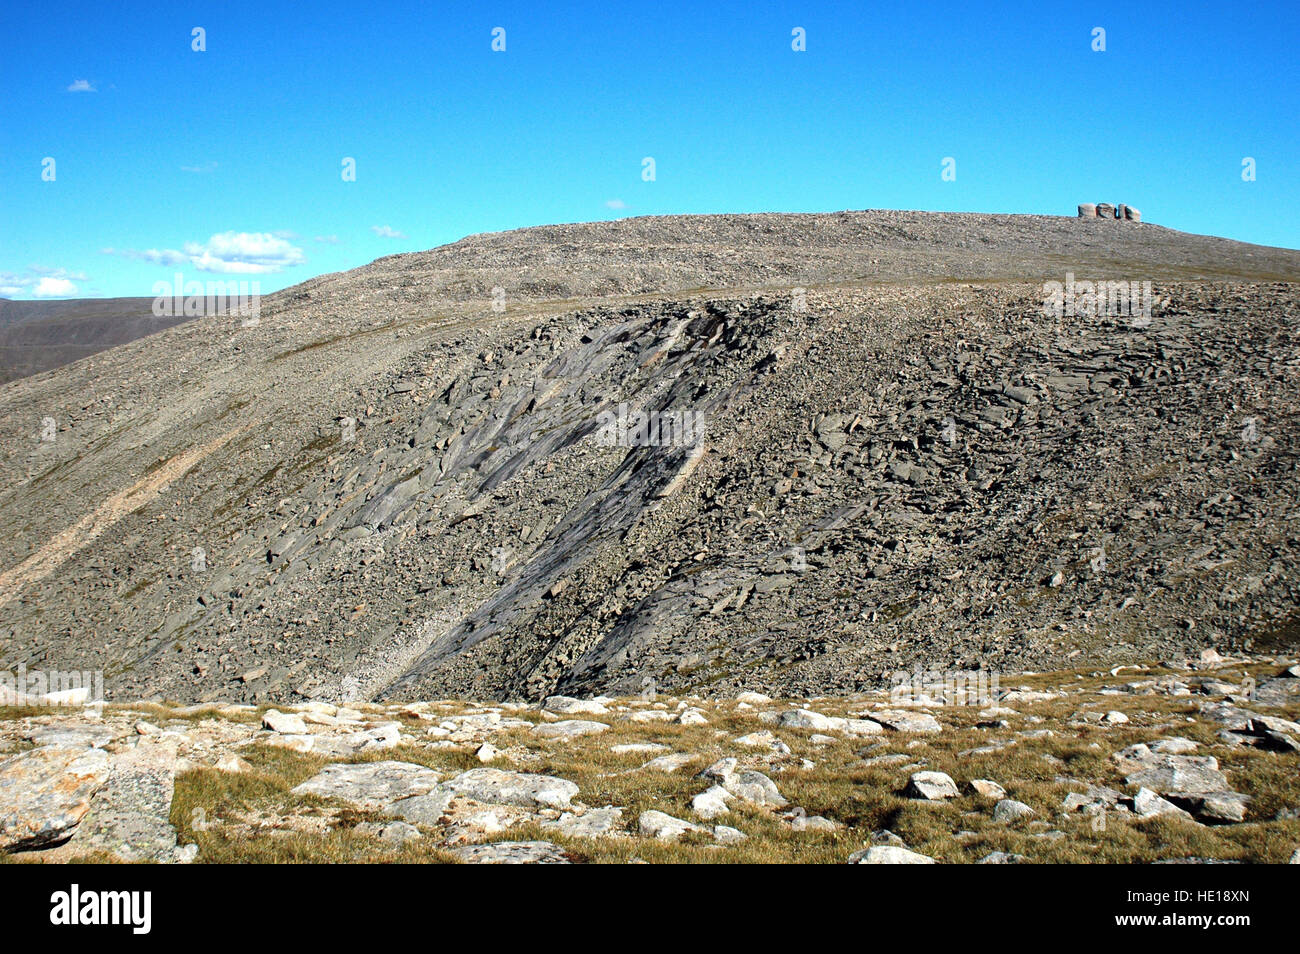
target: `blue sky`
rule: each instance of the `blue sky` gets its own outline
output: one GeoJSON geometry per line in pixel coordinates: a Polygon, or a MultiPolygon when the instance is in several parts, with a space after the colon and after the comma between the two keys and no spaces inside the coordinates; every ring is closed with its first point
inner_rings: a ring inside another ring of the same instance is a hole
{"type": "Polygon", "coordinates": [[[253,279],[267,292],[397,252],[429,248],[476,232],[635,215],[878,208],[1071,214],[1079,201],[1128,201],[1156,224],[1266,244],[1300,247],[1300,4],[1108,3],[529,3],[223,3],[5,4],[0,16],[0,297],[144,295],[180,270],[187,280],[253,279]],[[193,27],[205,29],[206,52],[191,50],[193,27]],[[343,157],[356,161],[356,182],[342,181],[343,157]],[[793,28],[806,30],[806,51],[791,50],[793,28]],[[945,156],[956,160],[955,182],[940,178],[945,156]],[[1243,158],[1255,159],[1256,181],[1242,179],[1243,158]],[[505,52],[490,49],[497,26],[505,28],[505,52]],[[1105,29],[1105,52],[1092,50],[1094,27],[1105,29]],[[655,181],[642,179],[644,157],[655,158],[655,181]],[[54,158],[54,181],[42,180],[45,157],[54,158]]]}

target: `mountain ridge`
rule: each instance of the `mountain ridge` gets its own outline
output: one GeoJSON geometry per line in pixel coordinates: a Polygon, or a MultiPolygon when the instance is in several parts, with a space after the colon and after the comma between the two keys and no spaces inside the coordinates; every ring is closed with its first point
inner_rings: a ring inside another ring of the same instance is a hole
{"type": "Polygon", "coordinates": [[[0,610],[0,664],[104,669],[110,693],[180,698],[511,697],[634,689],[646,678],[671,686],[832,692],[878,685],[891,668],[1061,667],[1078,659],[1111,662],[1283,634],[1296,604],[1296,336],[1300,255],[1133,223],[1048,217],[883,212],[652,218],[494,233],[316,278],[263,298],[260,324],[201,317],[0,390],[0,572],[9,581],[0,610]],[[1152,315],[1044,316],[1040,281],[1147,280],[1155,285],[1152,315]],[[599,416],[622,404],[647,413],[700,413],[708,423],[703,447],[600,444],[599,416]],[[39,439],[44,417],[57,421],[55,440],[39,439]]]}

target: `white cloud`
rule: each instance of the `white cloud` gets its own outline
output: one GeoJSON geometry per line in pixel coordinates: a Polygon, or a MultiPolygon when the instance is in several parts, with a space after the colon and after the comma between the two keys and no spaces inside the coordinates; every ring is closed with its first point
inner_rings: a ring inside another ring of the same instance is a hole
{"type": "Polygon", "coordinates": [[[370,230],[378,236],[386,238],[404,239],[408,237],[403,233],[394,229],[387,225],[381,226],[371,226],[370,230]]]}
{"type": "Polygon", "coordinates": [[[77,79],[65,89],[69,92],[97,92],[95,88],[87,79],[77,79]]]}
{"type": "Polygon", "coordinates": [[[134,260],[169,266],[189,263],[189,257],[181,252],[173,250],[162,250],[156,249],[138,250],[130,249],[118,250],[111,248],[101,249],[102,254],[114,254],[134,260]]]}
{"type": "Polygon", "coordinates": [[[47,277],[41,277],[36,283],[31,293],[36,297],[45,298],[65,298],[74,297],[77,293],[77,285],[68,279],[47,277]]]}
{"type": "Polygon", "coordinates": [[[205,174],[213,171],[217,168],[218,163],[212,160],[193,166],[180,166],[181,170],[191,173],[200,174],[205,174]]]}
{"type": "Polygon", "coordinates": [[[232,274],[267,274],[305,263],[306,257],[302,250],[278,234],[229,231],[212,235],[206,243],[186,242],[181,252],[173,249],[124,250],[104,249],[104,254],[116,254],[132,259],[170,266],[188,264],[201,271],[232,274]]]}
{"type": "Polygon", "coordinates": [[[0,272],[0,297],[10,298],[25,295],[36,297],[50,298],[75,297],[78,293],[78,282],[89,281],[88,276],[79,272],[70,272],[66,269],[35,265],[27,267],[26,274],[7,272],[0,272]]]}
{"type": "Polygon", "coordinates": [[[205,271],[254,274],[277,272],[284,268],[304,263],[306,259],[301,249],[294,246],[287,240],[268,233],[228,232],[213,235],[206,245],[186,242],[185,249],[195,267],[205,271]]]}
{"type": "Polygon", "coordinates": [[[333,244],[339,244],[340,240],[338,236],[333,234],[326,236],[317,235],[314,240],[318,243],[333,244]]]}
{"type": "Polygon", "coordinates": [[[89,277],[85,274],[80,272],[70,272],[64,268],[56,268],[39,265],[31,265],[28,269],[29,272],[39,276],[48,276],[54,278],[70,279],[74,281],[87,281],[89,277]]]}
{"type": "Polygon", "coordinates": [[[608,200],[604,203],[607,208],[615,210],[621,210],[626,208],[626,203],[621,199],[616,198],[608,200]]]}

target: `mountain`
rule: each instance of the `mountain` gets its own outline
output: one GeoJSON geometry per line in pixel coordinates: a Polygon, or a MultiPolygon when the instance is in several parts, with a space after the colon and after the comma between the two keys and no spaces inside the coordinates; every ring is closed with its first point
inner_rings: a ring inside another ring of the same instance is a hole
{"type": "Polygon", "coordinates": [[[179,699],[526,698],[658,687],[709,692],[841,693],[882,685],[896,669],[1048,669],[1219,650],[1294,647],[1297,633],[1300,252],[1181,233],[1152,224],[1036,216],[867,211],[823,214],[652,217],[487,234],[308,281],[264,298],[257,325],[226,315],[182,323],[0,388],[0,668],[103,670],[109,696],[179,699]],[[1112,312],[1089,308],[1087,281],[1125,297],[1112,312]]]}

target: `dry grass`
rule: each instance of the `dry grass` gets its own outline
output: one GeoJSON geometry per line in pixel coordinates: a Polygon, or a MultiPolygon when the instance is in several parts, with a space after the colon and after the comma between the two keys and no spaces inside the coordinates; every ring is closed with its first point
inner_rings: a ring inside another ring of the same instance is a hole
{"type": "MultiPolygon", "coordinates": [[[[709,725],[630,722],[624,713],[588,717],[612,724],[609,732],[565,741],[540,739],[525,727],[497,731],[489,738],[506,755],[493,766],[558,776],[580,786],[574,805],[621,807],[628,836],[594,839],[568,838],[531,820],[482,840],[544,840],[560,845],[577,861],[624,863],[638,859],[654,863],[837,863],[871,842],[871,833],[888,828],[912,849],[946,863],[972,863],[997,850],[1042,863],[1144,863],[1164,859],[1198,858],[1284,863],[1300,844],[1300,820],[1278,820],[1280,810],[1300,808],[1300,756],[1227,745],[1197,709],[1211,697],[1137,693],[1101,694],[1101,690],[1168,674],[1155,666],[1145,671],[1052,673],[1015,679],[1016,686],[1070,690],[1063,697],[1015,704],[1006,726],[991,726],[976,706],[932,708],[945,730],[933,735],[894,733],[814,745],[807,731],[773,727],[729,701],[703,705],[709,725]],[[1199,754],[1215,754],[1234,789],[1253,797],[1245,823],[1209,827],[1166,818],[1144,820],[1112,811],[1100,828],[1086,813],[1063,814],[1064,795],[1093,783],[1132,793],[1111,755],[1132,744],[1183,735],[1200,744],[1199,754]],[[663,843],[634,834],[639,813],[652,809],[695,822],[690,800],[709,785],[696,773],[728,755],[769,775],[792,805],[840,823],[836,832],[795,831],[779,813],[747,805],[715,820],[745,832],[747,841],[723,847],[704,835],[663,843]],[[996,781],[1037,815],[1008,825],[992,821],[993,800],[975,794],[968,782],[982,778],[996,781]],[[920,769],[947,772],[962,792],[947,802],[931,803],[903,796],[909,776],[920,769]],[[696,758],[672,774],[641,768],[655,754],[610,752],[619,743],[656,743],[696,758]],[[792,751],[784,756],[737,744],[736,736],[771,729],[792,751]],[[1079,720],[1082,712],[1124,711],[1130,721],[1113,727],[1079,720]],[[863,758],[903,754],[907,761],[866,765],[863,758]],[[991,754],[967,751],[1004,740],[1014,743],[991,754]]],[[[450,775],[479,766],[474,743],[444,749],[423,742],[423,721],[391,710],[372,717],[400,720],[414,742],[341,760],[257,743],[238,750],[253,770],[237,774],[199,768],[178,776],[171,813],[181,843],[198,843],[201,861],[221,863],[453,862],[442,828],[422,828],[422,837],[396,847],[357,828],[383,817],[334,800],[295,796],[291,790],[331,761],[407,760],[450,775]]],[[[130,709],[182,727],[211,717],[251,722],[257,713],[193,713],[179,719],[163,706],[130,709]]],[[[863,699],[811,700],[811,708],[829,715],[851,715],[871,708],[863,699]]],[[[1216,674],[1235,680],[1250,672],[1262,679],[1276,672],[1276,666],[1240,666],[1216,674]]],[[[0,710],[0,718],[20,719],[51,714],[38,710],[0,710]]],[[[1300,718],[1299,703],[1271,712],[1293,720],[1300,718]]],[[[541,714],[523,710],[509,715],[535,723],[541,714]]],[[[448,713],[472,708],[465,702],[438,711],[448,713]]]]}

